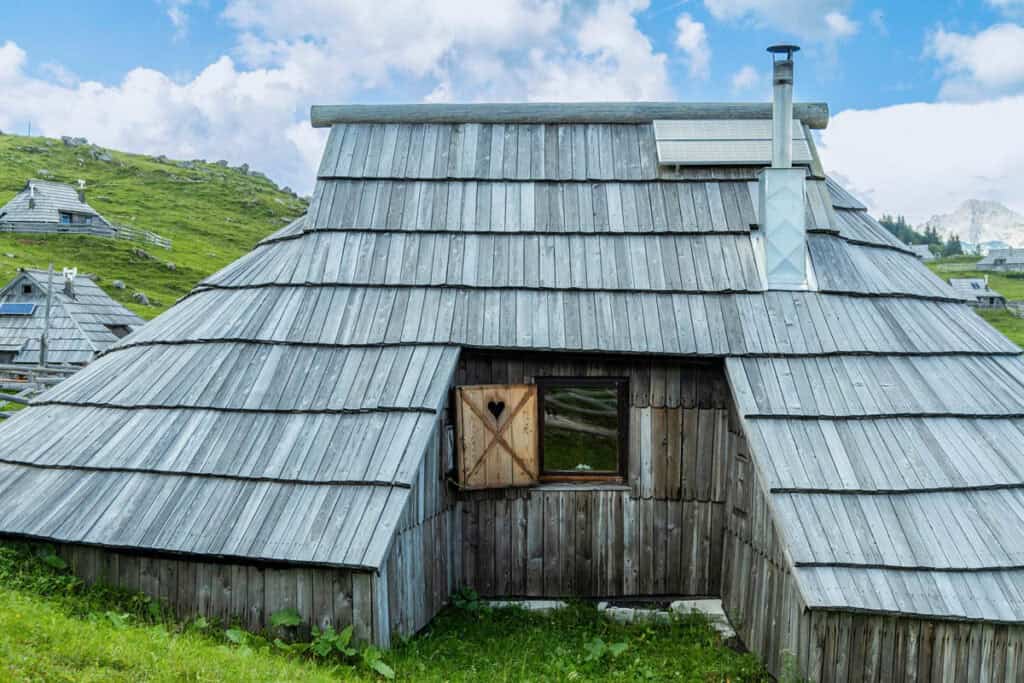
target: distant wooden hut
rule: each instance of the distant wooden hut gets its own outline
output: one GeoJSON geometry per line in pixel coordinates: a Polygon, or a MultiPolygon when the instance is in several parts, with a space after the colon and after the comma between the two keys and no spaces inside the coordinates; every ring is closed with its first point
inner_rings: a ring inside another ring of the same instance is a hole
{"type": "Polygon", "coordinates": [[[800,674],[815,680],[1020,680],[1024,672],[1024,456],[1024,368],[1019,349],[987,324],[823,171],[810,129],[827,125],[824,105],[797,105],[789,117],[784,99],[779,115],[766,105],[612,104],[424,105],[314,108],[313,123],[331,128],[309,212],[200,285],[176,306],[0,428],[0,532],[55,542],[81,577],[147,591],[189,617],[200,613],[260,629],[279,609],[297,609],[308,626],[354,624],[357,636],[383,644],[423,628],[461,585],[489,596],[588,597],[719,595],[745,643],[778,675],[790,658],[800,674]]]}
{"type": "Polygon", "coordinates": [[[1005,297],[989,287],[987,275],[985,278],[949,278],[950,286],[970,305],[979,308],[1004,308],[1007,301],[1005,297]]]}
{"type": "MultiPolygon", "coordinates": [[[[87,275],[56,272],[53,277],[48,333],[47,363],[81,365],[90,362],[99,353],[144,324],[142,319],[111,298],[87,275]]],[[[47,293],[50,279],[46,271],[23,270],[0,291],[0,364],[39,364],[41,339],[46,328],[47,293]]]]}
{"type": "Polygon", "coordinates": [[[928,262],[935,260],[935,255],[931,250],[930,245],[923,244],[925,245],[908,245],[911,252],[923,261],[928,262]]]}
{"type": "Polygon", "coordinates": [[[1024,271],[1024,248],[1007,248],[1005,249],[993,249],[976,264],[976,269],[984,271],[1005,272],[1015,272],[1024,271]]]}
{"type": "Polygon", "coordinates": [[[16,232],[43,232],[80,233],[111,237],[115,236],[116,228],[85,201],[84,189],[77,189],[68,184],[38,179],[31,179],[26,182],[25,188],[0,208],[0,230],[16,232]]]}
{"type": "Polygon", "coordinates": [[[81,180],[79,189],[64,183],[30,178],[22,190],[0,208],[0,232],[26,233],[79,234],[146,242],[165,248],[171,248],[171,241],[152,232],[121,225],[114,225],[86,202],[84,184],[81,180]]]}

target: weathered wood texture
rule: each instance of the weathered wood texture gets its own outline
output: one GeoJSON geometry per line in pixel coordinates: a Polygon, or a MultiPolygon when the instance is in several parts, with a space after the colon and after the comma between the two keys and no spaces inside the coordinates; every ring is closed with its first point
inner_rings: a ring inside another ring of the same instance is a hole
{"type": "Polygon", "coordinates": [[[731,450],[728,465],[728,492],[726,505],[721,594],[724,609],[746,646],[758,654],[768,669],[777,677],[781,674],[788,658],[800,655],[802,663],[819,651],[808,631],[809,626],[801,597],[785,557],[781,541],[742,432],[734,417],[732,431],[737,445],[731,450]]]}
{"type": "Polygon", "coordinates": [[[725,510],[726,450],[735,446],[735,437],[729,432],[729,400],[721,367],[716,364],[690,364],[664,360],[471,353],[462,353],[455,384],[532,383],[539,377],[628,377],[630,390],[628,475],[626,486],[545,485],[529,490],[502,489],[463,493],[462,552],[466,583],[483,595],[562,596],[613,596],[670,594],[717,595],[725,510]]]}
{"type": "Polygon", "coordinates": [[[532,385],[489,384],[472,386],[461,386],[456,389],[458,468],[460,485],[468,489],[531,485],[537,481],[539,473],[537,431],[537,387],[532,385]]]}
{"type": "MultiPolygon", "coordinates": [[[[668,102],[622,102],[618,103],[539,103],[517,104],[487,103],[480,104],[352,105],[314,105],[311,109],[311,119],[313,127],[324,127],[340,123],[468,123],[649,123],[654,119],[771,119],[771,103],[703,103],[699,104],[668,102]]],[[[825,128],[829,115],[827,103],[794,103],[794,117],[812,128],[825,128]]]]}
{"type": "Polygon", "coordinates": [[[406,636],[414,634],[424,627],[448,601],[451,594],[463,585],[462,566],[462,517],[454,486],[449,486],[448,477],[454,467],[454,442],[452,433],[443,427],[447,422],[443,417],[419,470],[382,573],[386,578],[390,633],[406,636]]]}
{"type": "Polygon", "coordinates": [[[116,552],[109,549],[77,545],[60,545],[57,553],[67,561],[72,571],[88,584],[98,583],[143,593],[166,604],[179,618],[190,619],[200,615],[228,624],[236,623],[248,630],[259,632],[269,629],[272,614],[287,609],[296,609],[304,620],[296,634],[300,639],[308,639],[311,626],[342,628],[352,623],[356,638],[386,645],[388,640],[379,636],[388,633],[376,608],[379,579],[372,573],[333,568],[286,566],[259,566],[239,564],[116,552]]]}
{"type": "Polygon", "coordinates": [[[1024,626],[960,621],[927,620],[901,616],[808,609],[801,598],[762,487],[742,436],[735,447],[730,453],[721,594],[725,609],[746,646],[758,655],[772,674],[779,677],[795,672],[803,680],[845,683],[904,681],[1008,681],[1024,682],[1024,626]]]}

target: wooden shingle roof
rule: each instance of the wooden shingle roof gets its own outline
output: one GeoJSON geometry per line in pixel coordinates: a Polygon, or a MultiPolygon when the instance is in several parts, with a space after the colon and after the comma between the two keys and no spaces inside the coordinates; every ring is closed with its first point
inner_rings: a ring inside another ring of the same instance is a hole
{"type": "MultiPolygon", "coordinates": [[[[51,304],[47,362],[85,364],[119,340],[109,327],[124,327],[131,331],[139,328],[145,323],[142,319],[111,298],[87,275],[77,275],[74,280],[74,298],[64,294],[63,277],[59,272],[54,275],[54,293],[51,304]]],[[[31,316],[0,316],[0,350],[15,352],[15,363],[39,363],[40,340],[45,324],[45,303],[48,275],[46,271],[28,269],[24,271],[0,291],[0,302],[36,302],[36,309],[31,316]],[[22,283],[32,283],[34,294],[24,296],[19,288],[22,283]]]]}
{"type": "Polygon", "coordinates": [[[0,223],[22,224],[27,223],[60,223],[60,213],[64,212],[90,216],[97,225],[110,226],[109,222],[87,203],[80,198],[77,190],[69,184],[37,179],[29,179],[24,189],[0,208],[0,223]]]}
{"type": "Polygon", "coordinates": [[[1020,540],[1024,463],[1018,447],[1024,423],[1021,350],[983,321],[818,166],[810,135],[806,210],[814,287],[809,291],[765,291],[758,254],[756,167],[723,164],[699,167],[658,167],[652,123],[621,107],[603,123],[593,105],[432,108],[425,106],[320,111],[332,127],[308,215],[267,238],[252,252],[204,281],[184,300],[0,429],[0,459],[29,489],[11,483],[0,496],[0,531],[73,541],[201,554],[377,568],[405,505],[462,347],[724,357],[731,387],[805,602],[812,607],[905,612],[955,618],[1022,620],[1020,540]],[[118,492],[82,509],[66,503],[77,495],[89,500],[109,488],[118,492]],[[966,590],[979,598],[968,604],[953,593],[966,590]]]}

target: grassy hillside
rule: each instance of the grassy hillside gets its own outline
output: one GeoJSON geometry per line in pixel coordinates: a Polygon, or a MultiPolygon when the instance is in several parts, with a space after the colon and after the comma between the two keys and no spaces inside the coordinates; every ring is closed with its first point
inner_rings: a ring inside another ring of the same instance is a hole
{"type": "Polygon", "coordinates": [[[70,146],[49,138],[2,135],[0,139],[0,205],[22,190],[27,179],[34,177],[76,184],[79,179],[86,180],[86,200],[108,220],[157,233],[172,240],[172,250],[118,240],[78,236],[35,236],[0,233],[0,282],[6,283],[19,267],[46,268],[51,260],[57,269],[71,267],[99,276],[99,284],[112,296],[148,320],[163,311],[204,277],[244,254],[262,238],[305,211],[306,201],[280,189],[267,179],[216,163],[182,162],[101,149],[90,145],[70,146]],[[131,300],[133,292],[145,292],[152,305],[142,307],[131,300]],[[126,290],[113,289],[113,280],[125,281],[126,290]],[[149,258],[134,253],[139,247],[149,254],[149,258]]]}

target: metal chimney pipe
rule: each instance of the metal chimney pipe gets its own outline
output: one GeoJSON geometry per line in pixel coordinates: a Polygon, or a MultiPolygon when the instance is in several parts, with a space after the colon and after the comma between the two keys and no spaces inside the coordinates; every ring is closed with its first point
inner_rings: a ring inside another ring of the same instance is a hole
{"type": "Polygon", "coordinates": [[[794,45],[773,45],[767,49],[773,56],[773,101],[772,124],[772,168],[792,168],[792,132],[793,110],[793,62],[792,55],[801,48],[794,45]],[[780,59],[775,55],[785,55],[780,59]]]}

